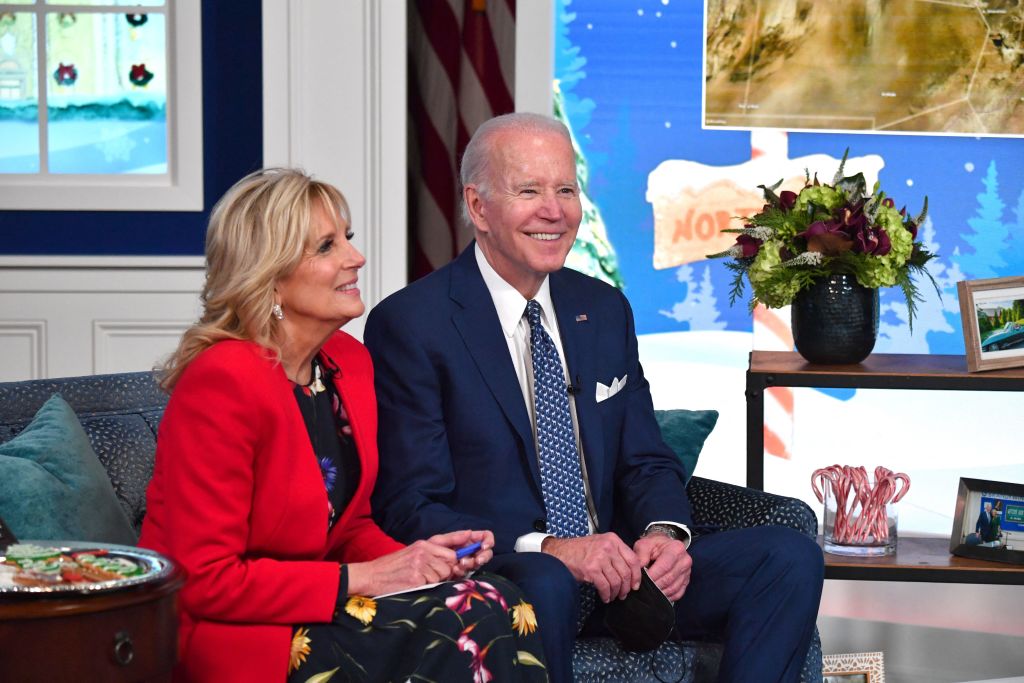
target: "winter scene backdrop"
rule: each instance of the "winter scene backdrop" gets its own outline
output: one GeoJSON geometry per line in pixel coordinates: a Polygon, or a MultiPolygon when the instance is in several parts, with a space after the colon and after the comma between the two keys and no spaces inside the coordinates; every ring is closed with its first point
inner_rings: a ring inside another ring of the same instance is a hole
{"type": "MultiPolygon", "coordinates": [[[[704,258],[734,242],[720,231],[764,204],[758,185],[804,176],[805,169],[829,182],[848,147],[847,173],[864,172],[870,186],[876,179],[889,196],[916,216],[927,196],[930,213],[921,234],[928,248],[939,255],[928,264],[940,292],[927,281],[918,283],[922,296],[911,333],[900,289],[881,289],[881,314],[876,353],[964,354],[964,343],[956,290],[958,280],[1024,275],[1024,140],[1011,136],[830,131],[793,133],[778,129],[721,130],[702,128],[704,3],[693,0],[558,0],[555,4],[555,113],[568,123],[576,141],[586,216],[569,264],[621,287],[633,305],[644,368],[658,408],[717,409],[721,417],[702,453],[696,475],[741,484],[745,482],[745,373],[751,349],[790,350],[788,310],[748,312],[746,301],[729,302],[730,274],[721,261],[704,258]]],[[[949,536],[960,476],[1024,483],[1024,458],[1004,428],[1020,419],[1024,397],[1011,393],[787,389],[766,399],[766,490],[802,498],[818,510],[809,485],[812,470],[831,464],[883,466],[910,474],[913,487],[900,506],[900,533],[949,536]]]]}

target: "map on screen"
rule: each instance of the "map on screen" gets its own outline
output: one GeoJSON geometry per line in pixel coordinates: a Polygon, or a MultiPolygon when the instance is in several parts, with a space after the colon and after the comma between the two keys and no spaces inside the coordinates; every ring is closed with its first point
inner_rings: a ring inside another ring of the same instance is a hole
{"type": "Polygon", "coordinates": [[[706,0],[705,26],[703,123],[705,128],[777,128],[789,130],[886,131],[909,133],[984,135],[1021,135],[1024,131],[1024,10],[1019,0],[989,0],[982,3],[964,0],[851,0],[843,3],[802,0],[706,0]]]}

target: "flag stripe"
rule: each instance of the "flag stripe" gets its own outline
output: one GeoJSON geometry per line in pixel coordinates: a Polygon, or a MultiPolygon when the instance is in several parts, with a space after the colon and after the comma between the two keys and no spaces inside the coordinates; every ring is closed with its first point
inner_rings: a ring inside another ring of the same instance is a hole
{"type": "MultiPolygon", "coordinates": [[[[463,62],[461,72],[460,89],[458,99],[458,109],[460,122],[464,124],[464,130],[474,130],[481,124],[493,116],[493,110],[488,104],[488,98],[485,90],[485,86],[480,80],[475,70],[467,62],[463,62]]],[[[460,148],[464,148],[463,144],[460,148]]]]}
{"type": "Polygon", "coordinates": [[[441,266],[455,256],[472,238],[472,230],[460,222],[458,167],[461,155],[473,131],[488,118],[513,110],[512,81],[514,74],[515,0],[415,0],[409,7],[409,66],[410,202],[411,276],[415,278],[441,266]]]}
{"type": "Polygon", "coordinates": [[[415,7],[410,6],[410,91],[415,90],[423,103],[431,123],[449,150],[454,148],[455,140],[454,104],[456,95],[455,85],[458,74],[458,51],[455,55],[455,64],[450,72],[443,64],[439,55],[433,48],[419,19],[415,7]]]}
{"type": "Polygon", "coordinates": [[[487,15],[490,26],[490,32],[494,41],[499,62],[502,80],[512,94],[515,89],[515,22],[514,3],[509,0],[492,0],[487,15]]]}
{"type": "MultiPolygon", "coordinates": [[[[447,75],[452,91],[458,91],[458,81],[459,65],[461,58],[461,48],[456,38],[460,31],[461,19],[447,3],[430,0],[417,0],[414,8],[419,18],[419,26],[410,26],[414,30],[419,27],[429,46],[429,50],[435,55],[439,65],[447,75]]],[[[417,50],[425,50],[424,46],[417,44],[417,50]]],[[[426,56],[424,51],[415,56],[426,56]]]]}
{"type": "MultiPolygon", "coordinates": [[[[409,101],[412,117],[416,124],[416,134],[419,150],[419,177],[414,184],[412,194],[417,196],[417,218],[414,235],[420,241],[454,244],[454,232],[447,217],[454,215],[456,204],[456,184],[450,161],[449,146],[445,145],[426,113],[418,94],[412,86],[409,101]],[[444,231],[438,231],[439,224],[431,218],[433,211],[423,206],[418,197],[429,196],[443,220],[444,231]]],[[[454,250],[450,245],[447,250],[451,259],[454,255],[454,250]]],[[[434,249],[424,247],[424,253],[436,253],[434,249]]]]}
{"type": "MultiPolygon", "coordinates": [[[[511,84],[506,84],[502,76],[501,64],[487,15],[480,12],[469,12],[465,18],[463,29],[463,45],[469,63],[476,72],[484,89],[493,112],[509,112],[515,110],[511,94],[511,84]]],[[[489,6],[500,0],[492,0],[489,6]]]]}
{"type": "Polygon", "coordinates": [[[420,234],[433,235],[433,239],[422,241],[422,251],[430,263],[444,263],[456,256],[455,246],[457,242],[456,237],[450,231],[450,225],[444,213],[435,202],[431,193],[424,190],[419,193],[418,201],[419,214],[422,222],[419,229],[420,234]]]}

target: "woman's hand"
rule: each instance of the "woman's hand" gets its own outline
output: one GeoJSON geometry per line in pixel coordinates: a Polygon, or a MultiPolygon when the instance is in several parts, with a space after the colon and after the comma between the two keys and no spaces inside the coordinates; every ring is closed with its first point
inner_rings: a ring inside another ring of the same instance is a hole
{"type": "Polygon", "coordinates": [[[413,588],[465,576],[468,572],[481,566],[491,559],[494,540],[491,531],[462,530],[434,536],[427,540],[418,541],[402,549],[369,562],[348,564],[348,592],[352,595],[374,596],[413,588]],[[481,542],[481,548],[471,556],[457,560],[455,550],[477,541],[481,542]]]}
{"type": "Polygon", "coordinates": [[[494,537],[492,532],[488,530],[468,530],[434,536],[431,540],[456,550],[478,542],[481,544],[480,548],[472,554],[460,559],[453,572],[453,578],[461,578],[486,564],[493,556],[494,537]]]}

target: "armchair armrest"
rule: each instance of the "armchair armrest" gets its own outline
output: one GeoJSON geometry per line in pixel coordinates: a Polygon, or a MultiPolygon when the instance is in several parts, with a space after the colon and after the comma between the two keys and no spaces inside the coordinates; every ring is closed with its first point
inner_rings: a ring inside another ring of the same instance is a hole
{"type": "MultiPolygon", "coordinates": [[[[817,533],[817,518],[812,509],[802,500],[697,477],[692,477],[687,487],[690,499],[695,530],[699,533],[704,528],[721,530],[773,525],[791,527],[815,540],[817,533]]],[[[812,683],[822,680],[822,654],[819,633],[815,627],[810,648],[802,669],[800,679],[801,683],[812,683]]]]}
{"type": "Polygon", "coordinates": [[[694,523],[698,532],[704,527],[715,530],[734,529],[768,525],[786,526],[801,532],[813,539],[817,534],[817,517],[807,504],[797,499],[693,476],[687,487],[692,509],[694,523]]]}

